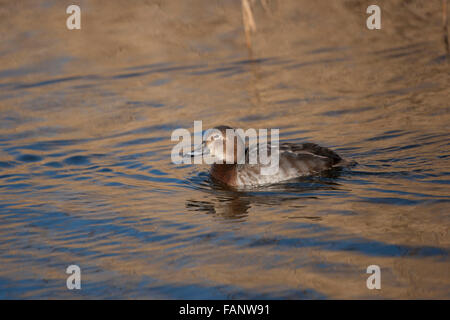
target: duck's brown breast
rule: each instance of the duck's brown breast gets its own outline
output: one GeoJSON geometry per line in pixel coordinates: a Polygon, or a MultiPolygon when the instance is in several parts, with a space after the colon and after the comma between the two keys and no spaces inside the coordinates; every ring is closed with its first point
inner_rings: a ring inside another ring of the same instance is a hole
{"type": "Polygon", "coordinates": [[[237,180],[237,169],[235,164],[213,164],[210,173],[213,178],[225,184],[232,186],[236,186],[237,180]]]}

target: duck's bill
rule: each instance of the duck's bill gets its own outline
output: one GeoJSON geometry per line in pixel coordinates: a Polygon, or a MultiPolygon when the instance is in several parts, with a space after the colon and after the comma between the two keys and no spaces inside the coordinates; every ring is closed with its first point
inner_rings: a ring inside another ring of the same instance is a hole
{"type": "Polygon", "coordinates": [[[202,144],[198,146],[192,151],[187,153],[186,155],[191,157],[207,155],[209,154],[209,149],[207,148],[205,143],[202,143],[202,144]]]}

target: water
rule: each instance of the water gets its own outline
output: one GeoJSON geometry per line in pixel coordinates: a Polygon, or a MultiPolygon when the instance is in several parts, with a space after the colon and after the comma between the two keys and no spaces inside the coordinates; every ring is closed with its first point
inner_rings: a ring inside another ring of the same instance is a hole
{"type": "Polygon", "coordinates": [[[198,1],[168,4],[148,2],[132,8],[126,1],[108,2],[108,6],[82,1],[82,31],[66,31],[64,4],[50,1],[39,3],[4,3],[1,8],[0,92],[0,298],[383,298],[450,298],[449,237],[450,208],[449,69],[441,39],[440,3],[386,3],[382,31],[365,30],[364,2],[292,1],[270,2],[270,13],[255,5],[255,18],[258,29],[252,39],[252,52],[247,51],[243,34],[239,1],[198,1]],[[178,127],[193,130],[193,120],[202,120],[205,128],[223,124],[244,128],[279,128],[282,141],[320,143],[359,163],[356,167],[331,174],[243,192],[223,188],[210,180],[206,165],[176,165],[171,163],[171,132],[178,127]],[[73,263],[81,266],[82,290],[66,290],[66,268],[73,263]],[[373,264],[381,266],[381,290],[366,289],[367,267],[373,264]]]}

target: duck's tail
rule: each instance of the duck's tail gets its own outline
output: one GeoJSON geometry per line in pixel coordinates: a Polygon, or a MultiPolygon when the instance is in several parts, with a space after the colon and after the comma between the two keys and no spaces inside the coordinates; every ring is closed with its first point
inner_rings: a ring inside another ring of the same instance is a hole
{"type": "Polygon", "coordinates": [[[349,159],[341,158],[341,160],[332,166],[335,167],[350,167],[354,166],[358,164],[357,161],[349,159]]]}

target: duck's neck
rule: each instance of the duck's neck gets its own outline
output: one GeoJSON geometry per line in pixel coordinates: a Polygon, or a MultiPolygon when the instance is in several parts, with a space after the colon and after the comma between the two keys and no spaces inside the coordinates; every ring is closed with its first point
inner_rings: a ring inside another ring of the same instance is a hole
{"type": "Polygon", "coordinates": [[[237,176],[236,178],[237,171],[236,164],[213,164],[211,168],[211,176],[216,179],[228,185],[235,185],[237,176]]]}

